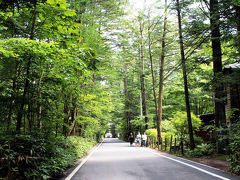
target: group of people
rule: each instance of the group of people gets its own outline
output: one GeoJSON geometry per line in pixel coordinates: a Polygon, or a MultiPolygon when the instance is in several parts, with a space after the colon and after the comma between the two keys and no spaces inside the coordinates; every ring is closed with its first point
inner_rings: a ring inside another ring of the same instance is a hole
{"type": "Polygon", "coordinates": [[[135,139],[133,134],[134,133],[130,133],[129,139],[130,143],[130,146],[132,146],[134,142],[134,139],[135,141],[137,146],[140,147],[142,146],[146,147],[147,140],[147,136],[145,132],[143,132],[145,133],[141,135],[139,131],[137,135],[135,139]]]}

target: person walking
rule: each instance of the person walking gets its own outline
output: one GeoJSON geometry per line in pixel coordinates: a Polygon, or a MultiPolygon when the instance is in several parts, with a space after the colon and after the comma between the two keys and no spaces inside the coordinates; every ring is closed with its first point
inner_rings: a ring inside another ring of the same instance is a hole
{"type": "Polygon", "coordinates": [[[132,131],[129,136],[130,146],[132,146],[134,141],[134,137],[132,133],[132,131]]]}
{"type": "Polygon", "coordinates": [[[137,145],[139,148],[141,145],[141,135],[139,131],[136,137],[137,145]]]}
{"type": "Polygon", "coordinates": [[[146,146],[147,140],[147,136],[145,132],[144,133],[142,136],[142,144],[145,148],[146,146]]]}

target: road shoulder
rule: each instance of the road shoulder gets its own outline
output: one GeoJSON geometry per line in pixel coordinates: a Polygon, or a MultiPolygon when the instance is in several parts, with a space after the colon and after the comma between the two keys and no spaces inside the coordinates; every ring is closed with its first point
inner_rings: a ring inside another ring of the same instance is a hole
{"type": "Polygon", "coordinates": [[[166,158],[171,159],[175,161],[179,161],[180,163],[185,164],[191,167],[191,166],[197,169],[204,171],[208,171],[210,175],[212,173],[217,175],[218,176],[222,176],[224,180],[224,178],[234,180],[240,180],[240,176],[235,175],[217,168],[195,161],[183,157],[179,157],[175,155],[160,151],[156,150],[158,149],[146,148],[150,151],[155,154],[166,158]]]}

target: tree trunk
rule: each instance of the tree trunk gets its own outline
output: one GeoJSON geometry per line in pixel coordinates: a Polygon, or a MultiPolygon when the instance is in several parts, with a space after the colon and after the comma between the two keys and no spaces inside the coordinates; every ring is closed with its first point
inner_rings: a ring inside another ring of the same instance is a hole
{"type": "Polygon", "coordinates": [[[12,113],[15,100],[14,94],[15,94],[16,83],[15,79],[13,79],[13,83],[12,90],[13,91],[11,95],[11,100],[9,110],[8,117],[8,121],[7,132],[10,132],[10,129],[12,121],[12,113]]]}
{"type": "MultiPolygon", "coordinates": [[[[22,122],[22,118],[24,110],[24,108],[26,100],[26,96],[28,92],[30,83],[29,80],[30,69],[31,63],[31,59],[30,57],[27,64],[26,73],[26,78],[25,80],[23,93],[21,102],[19,111],[17,115],[17,121],[16,130],[20,132],[22,122]]],[[[35,0],[34,3],[33,17],[32,21],[32,25],[30,35],[30,39],[33,40],[34,38],[34,30],[36,21],[37,7],[37,0],[35,0]]]]}
{"type": "Polygon", "coordinates": [[[189,99],[188,85],[186,69],[185,60],[184,48],[183,43],[182,29],[181,18],[181,11],[180,7],[179,0],[177,0],[177,10],[178,18],[179,36],[180,47],[181,55],[182,69],[183,73],[184,85],[185,99],[187,115],[188,125],[189,134],[190,142],[190,148],[193,149],[195,148],[194,138],[193,136],[193,132],[191,116],[190,106],[189,99]]]}
{"type": "Polygon", "coordinates": [[[68,127],[67,127],[69,119],[69,113],[68,102],[65,102],[64,105],[64,111],[65,117],[64,118],[63,127],[62,134],[66,137],[68,134],[68,127]]]}
{"type": "Polygon", "coordinates": [[[68,134],[70,136],[71,135],[75,135],[74,132],[75,132],[76,124],[77,124],[75,119],[76,119],[77,110],[76,103],[72,102],[71,116],[71,120],[69,122],[70,130],[68,134]]]}
{"type": "Polygon", "coordinates": [[[32,25],[30,35],[30,39],[33,40],[34,38],[34,33],[36,20],[37,10],[37,0],[35,0],[34,3],[33,17],[32,21],[32,25]]]}
{"type": "MultiPolygon", "coordinates": [[[[157,102],[156,91],[154,71],[153,62],[152,54],[151,45],[152,41],[151,43],[150,27],[150,23],[149,23],[148,32],[148,46],[149,56],[151,68],[152,81],[152,85],[154,100],[155,109],[156,119],[158,123],[158,109],[157,102]]],[[[148,21],[150,22],[150,20],[148,21]]]]}
{"type": "Polygon", "coordinates": [[[30,72],[30,66],[31,62],[30,58],[27,65],[26,76],[24,87],[24,89],[21,102],[19,111],[17,115],[17,123],[16,130],[20,132],[22,122],[22,118],[24,111],[24,106],[26,101],[26,97],[29,87],[29,77],[28,79],[30,72]]]}
{"type": "Polygon", "coordinates": [[[126,138],[128,138],[128,136],[130,133],[131,131],[132,133],[132,126],[130,121],[131,119],[129,111],[129,103],[130,99],[128,87],[128,82],[127,71],[128,67],[126,63],[124,66],[125,77],[124,78],[124,85],[125,101],[125,116],[127,124],[127,128],[128,132],[126,135],[126,138]]]}
{"type": "Polygon", "coordinates": [[[145,86],[145,80],[144,65],[144,61],[143,46],[144,46],[143,43],[143,24],[144,23],[140,22],[140,38],[141,42],[140,47],[140,53],[141,69],[141,74],[140,78],[141,82],[141,90],[143,110],[143,115],[145,119],[145,130],[149,129],[148,128],[148,124],[147,107],[146,91],[145,86]]]}
{"type": "Polygon", "coordinates": [[[68,136],[69,132],[69,118],[71,115],[71,110],[69,106],[70,103],[71,105],[72,101],[72,94],[70,94],[69,99],[68,98],[67,100],[68,96],[66,96],[66,99],[64,103],[64,112],[65,116],[64,118],[63,129],[62,134],[66,137],[68,136]]]}
{"type": "Polygon", "coordinates": [[[225,124],[225,105],[222,98],[224,97],[223,94],[223,85],[221,81],[222,67],[222,56],[221,49],[220,34],[219,25],[220,17],[218,11],[218,1],[216,0],[210,0],[210,17],[211,29],[212,47],[213,67],[214,75],[214,79],[216,84],[214,89],[215,97],[215,118],[217,127],[220,127],[225,124]]]}
{"type": "MultiPolygon", "coordinates": [[[[211,31],[212,51],[213,62],[214,80],[215,84],[214,87],[214,91],[215,99],[214,97],[215,109],[215,122],[217,127],[221,127],[226,125],[225,109],[224,98],[224,88],[222,80],[222,59],[220,35],[220,25],[219,27],[220,20],[220,16],[218,10],[218,0],[210,0],[210,23],[211,31]]],[[[224,146],[217,138],[218,143],[217,144],[217,148],[220,153],[224,153],[224,146]]]]}
{"type": "Polygon", "coordinates": [[[39,79],[38,92],[38,105],[37,103],[38,109],[38,115],[37,113],[38,118],[38,122],[37,126],[39,130],[40,129],[42,128],[42,119],[41,121],[42,115],[42,87],[41,83],[43,78],[44,72],[44,70],[41,74],[40,81],[39,79]]]}
{"type": "MultiPolygon", "coordinates": [[[[58,135],[59,124],[58,121],[56,121],[55,132],[56,132],[55,137],[57,137],[58,135]]],[[[59,114],[58,102],[56,101],[56,115],[57,115],[57,118],[59,114]]],[[[58,119],[58,118],[57,119],[58,119]]]]}
{"type": "Polygon", "coordinates": [[[164,70],[165,52],[166,43],[167,25],[167,0],[165,0],[165,4],[164,21],[163,33],[162,40],[162,49],[161,56],[160,67],[159,84],[159,91],[158,108],[158,117],[157,128],[158,144],[160,144],[161,136],[162,126],[161,128],[162,116],[162,106],[163,96],[163,92],[164,70]]]}
{"type": "Polygon", "coordinates": [[[30,94],[29,91],[27,96],[28,98],[27,114],[28,126],[29,133],[30,131],[31,133],[34,126],[34,122],[32,120],[32,113],[31,113],[33,110],[33,104],[31,103],[32,95],[30,98],[30,94]]]}
{"type": "Polygon", "coordinates": [[[15,95],[16,91],[15,93],[16,88],[16,84],[17,76],[18,72],[17,74],[19,68],[18,67],[18,63],[16,63],[15,70],[15,74],[12,81],[13,81],[12,86],[11,100],[9,101],[11,101],[10,104],[8,116],[8,121],[7,132],[11,131],[10,130],[10,129],[12,122],[12,117],[14,106],[16,106],[15,103],[15,97],[16,99],[15,95]]]}
{"type": "Polygon", "coordinates": [[[234,6],[236,13],[235,15],[236,19],[237,33],[237,43],[236,46],[237,44],[238,53],[240,53],[240,6],[234,6]]]}
{"type": "Polygon", "coordinates": [[[40,100],[40,101],[38,105],[38,124],[37,125],[38,129],[41,129],[42,127],[42,119],[41,121],[42,115],[42,105],[41,100],[42,96],[40,91],[38,95],[38,96],[40,100]]]}

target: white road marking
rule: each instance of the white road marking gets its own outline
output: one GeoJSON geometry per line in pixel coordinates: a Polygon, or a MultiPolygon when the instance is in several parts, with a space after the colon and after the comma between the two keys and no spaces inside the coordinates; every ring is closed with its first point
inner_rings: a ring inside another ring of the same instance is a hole
{"type": "Polygon", "coordinates": [[[220,171],[224,172],[224,171],[211,166],[204,164],[194,161],[188,159],[180,158],[182,157],[177,157],[178,159],[182,159],[181,160],[190,162],[201,165],[202,166],[204,166],[208,168],[220,171]]]}
{"type": "Polygon", "coordinates": [[[192,165],[181,161],[176,159],[174,159],[170,157],[154,152],[150,150],[148,151],[150,152],[157,155],[171,160],[182,164],[193,168],[205,173],[218,178],[224,180],[231,180],[229,179],[224,177],[208,171],[198,167],[192,165]]]}
{"type": "Polygon", "coordinates": [[[98,148],[102,145],[103,141],[94,149],[93,149],[91,153],[85,158],[84,159],[70,174],[64,179],[66,180],[71,180],[71,179],[77,172],[87,161],[98,148]]]}

